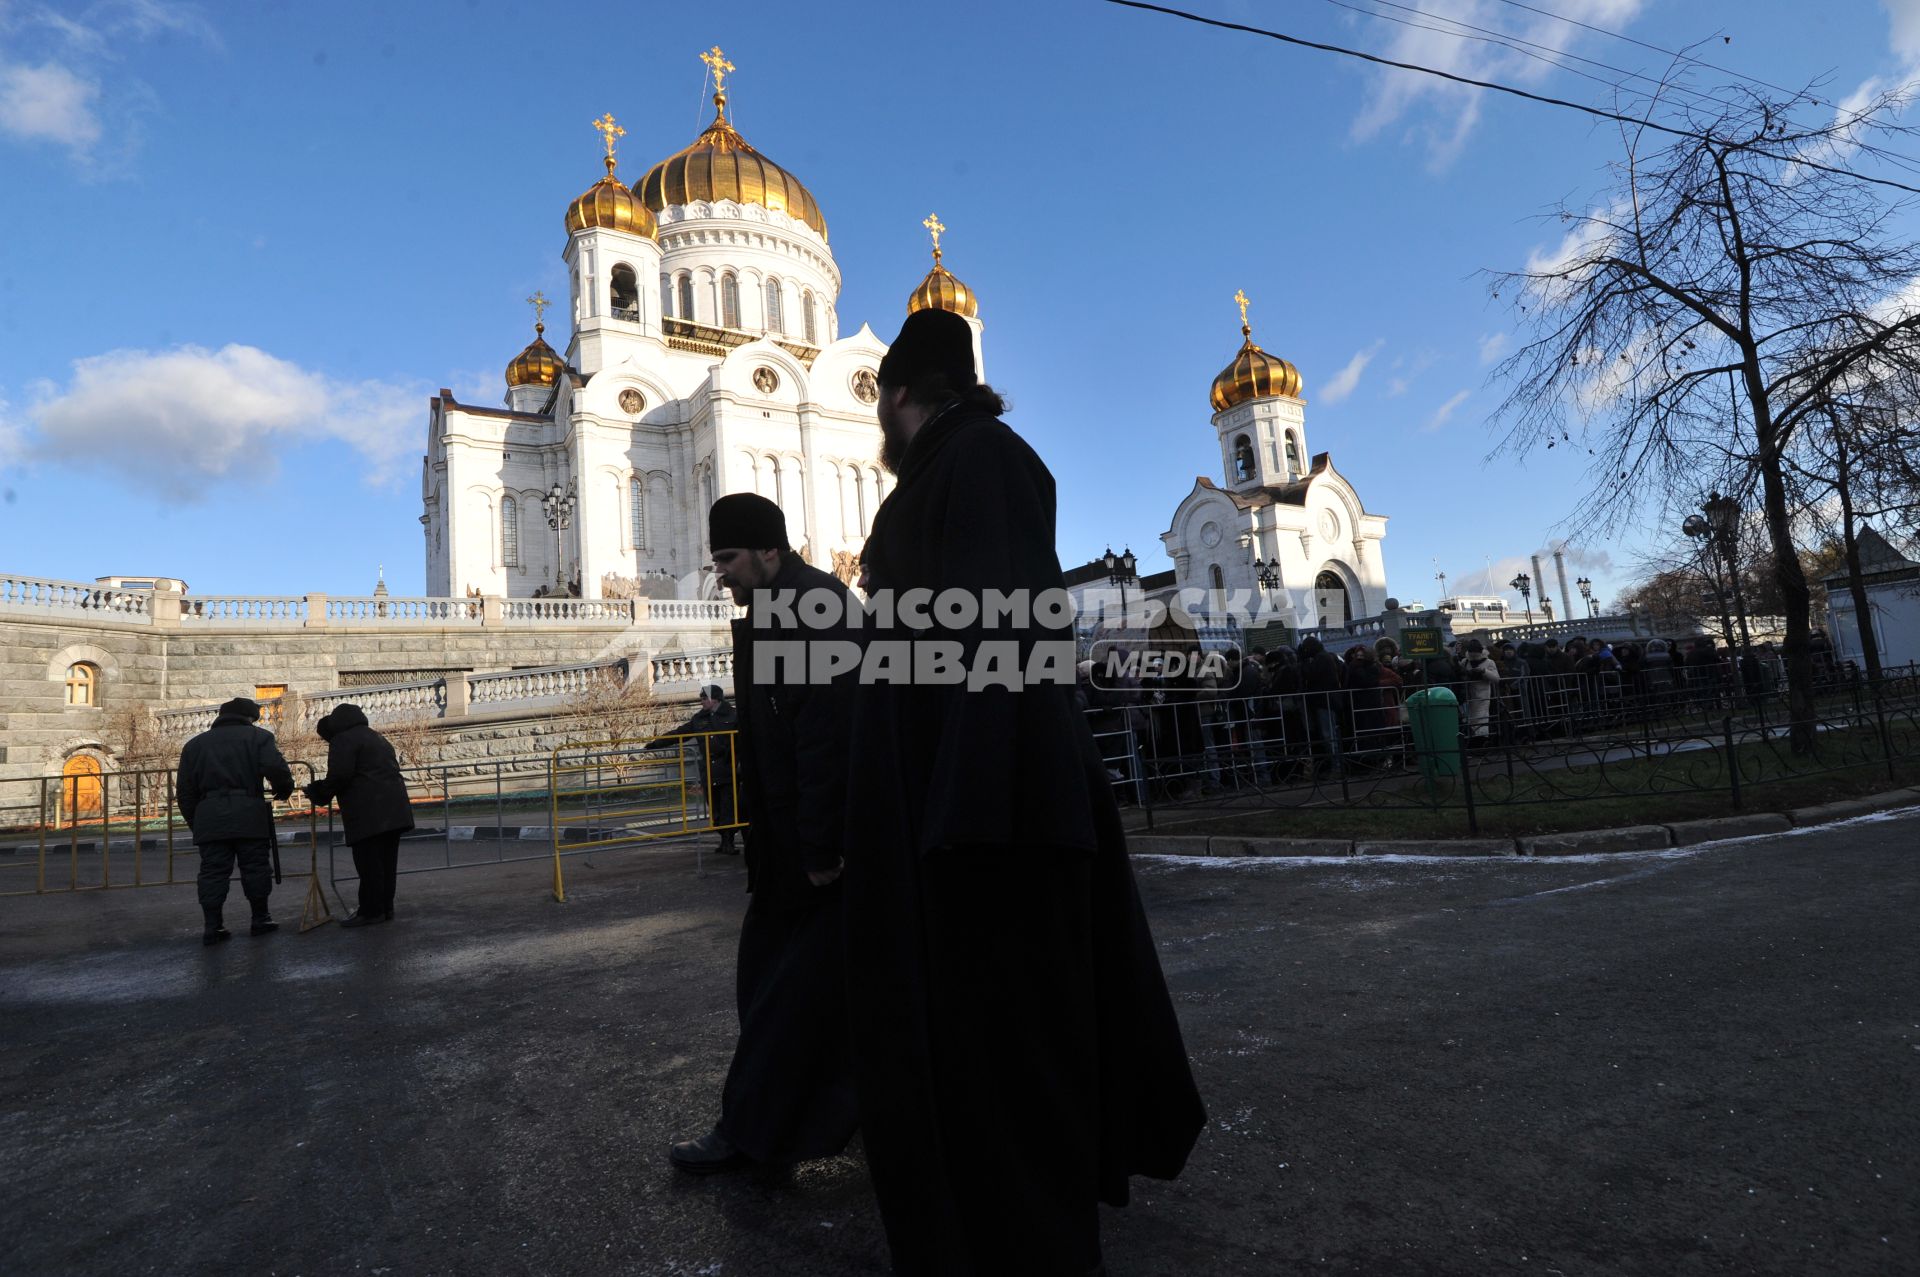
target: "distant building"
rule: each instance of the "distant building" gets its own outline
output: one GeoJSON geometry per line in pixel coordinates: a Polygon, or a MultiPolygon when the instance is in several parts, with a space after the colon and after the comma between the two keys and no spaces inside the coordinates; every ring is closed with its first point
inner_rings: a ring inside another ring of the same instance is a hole
{"type": "Polygon", "coordinates": [[[1223,483],[1201,475],[1174,513],[1170,529],[1161,537],[1183,598],[1204,597],[1206,610],[1218,613],[1234,607],[1234,599],[1251,600],[1291,630],[1337,627],[1382,610],[1387,596],[1383,549],[1387,518],[1367,511],[1353,485],[1334,468],[1330,452],[1308,452],[1302,378],[1292,363],[1267,353],[1251,340],[1244,295],[1235,295],[1242,306],[1243,345],[1231,363],[1213,381],[1210,397],[1221,459],[1223,483]],[[1262,570],[1277,583],[1262,587],[1262,570]]]}
{"type": "MultiPolygon", "coordinates": [[[[1880,659],[1883,665],[1897,665],[1920,661],[1920,564],[1901,555],[1883,536],[1870,527],[1863,527],[1857,537],[1861,570],[1880,659]]],[[[1826,577],[1830,637],[1836,660],[1862,660],[1860,624],[1846,571],[1826,577]]]]}

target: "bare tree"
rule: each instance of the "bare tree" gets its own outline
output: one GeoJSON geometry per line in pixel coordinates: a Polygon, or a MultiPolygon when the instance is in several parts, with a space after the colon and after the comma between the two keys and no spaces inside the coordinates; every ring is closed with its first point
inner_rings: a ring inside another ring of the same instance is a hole
{"type": "Polygon", "coordinates": [[[675,707],[658,701],[643,684],[628,680],[623,666],[616,664],[605,667],[567,698],[559,716],[567,722],[567,734],[579,740],[602,742],[646,742],[674,721],[675,707]]]}
{"type": "Polygon", "coordinates": [[[1500,411],[1509,428],[1501,448],[1518,453],[1577,442],[1593,456],[1591,493],[1572,518],[1590,528],[1647,513],[1664,520],[1696,503],[1709,483],[1759,500],[1786,626],[1785,649],[1794,748],[1811,750],[1815,733],[1808,586],[1794,542],[1795,510],[1789,494],[1788,454],[1829,393],[1867,368],[1920,370],[1920,311],[1900,299],[1920,270],[1920,247],[1895,237],[1892,225],[1908,204],[1833,162],[1857,153],[1876,134],[1903,132],[1889,122],[1906,98],[1892,93],[1816,127],[1798,127],[1791,117],[1812,98],[1779,100],[1729,86],[1711,106],[1669,107],[1657,98],[1645,108],[1690,136],[1623,129],[1624,154],[1599,209],[1560,211],[1569,233],[1559,254],[1495,276],[1495,296],[1509,296],[1535,337],[1499,368],[1510,389],[1500,411]]]}

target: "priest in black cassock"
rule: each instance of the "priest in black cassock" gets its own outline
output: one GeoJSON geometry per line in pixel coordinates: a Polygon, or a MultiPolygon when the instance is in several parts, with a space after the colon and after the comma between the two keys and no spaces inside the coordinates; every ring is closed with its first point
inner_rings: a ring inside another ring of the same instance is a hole
{"type": "Polygon", "coordinates": [[[841,581],[809,565],[789,548],[782,510],[762,497],[750,493],[724,495],[709,510],[710,545],[720,582],[749,613],[733,623],[741,803],[749,826],[745,855],[751,897],[740,937],[736,983],[740,1035],[722,1093],[720,1118],[711,1133],[672,1145],[668,1157],[679,1169],[700,1174],[788,1164],[837,1154],[848,1144],[857,1123],[848,1056],[841,905],[851,671],[834,681],[810,682],[805,665],[754,659],[759,645],[835,639],[837,631],[799,630],[792,600],[822,590],[842,615],[851,596],[841,581]],[[769,606],[785,592],[787,609],[769,606]]]}
{"type": "MultiPolygon", "coordinates": [[[[854,696],[846,884],[850,1018],[863,1139],[896,1270],[905,1274],[1100,1274],[1098,1203],[1125,1204],[1130,1174],[1174,1178],[1206,1121],[1125,850],[1118,811],[1089,729],[1074,707],[1071,649],[1049,679],[1018,685],[863,679],[854,696]]],[[[970,328],[953,313],[931,308],[911,314],[878,371],[884,463],[898,476],[861,554],[869,591],[1046,592],[1064,589],[1055,547],[1055,483],[1037,454],[998,418],[1005,405],[976,375],[970,328]]],[[[958,643],[969,659],[1010,640],[1029,655],[1072,634],[1007,615],[993,628],[961,609],[899,610],[923,625],[912,641],[958,643]]],[[[869,627],[869,644],[902,635],[869,627]]]]}

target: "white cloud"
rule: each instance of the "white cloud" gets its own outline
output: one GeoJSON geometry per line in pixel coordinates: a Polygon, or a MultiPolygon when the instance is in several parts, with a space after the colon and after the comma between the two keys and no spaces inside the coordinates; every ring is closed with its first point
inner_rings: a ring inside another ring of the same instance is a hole
{"type": "MultiPolygon", "coordinates": [[[[1618,32],[1640,14],[1645,0],[1566,0],[1555,6],[1565,18],[1522,10],[1490,0],[1412,0],[1427,18],[1420,26],[1397,24],[1382,53],[1386,58],[1442,70],[1465,77],[1524,86],[1543,84],[1553,73],[1553,65],[1514,49],[1475,38],[1443,20],[1508,32],[1519,40],[1570,50],[1593,34],[1571,24],[1577,22],[1618,32]]],[[[1460,152],[1477,123],[1486,91],[1416,72],[1382,68],[1374,77],[1370,96],[1352,127],[1352,135],[1363,142],[1377,136],[1391,125],[1425,107],[1429,116],[1409,131],[1410,138],[1428,147],[1430,169],[1443,170],[1460,152]]]]}
{"type": "Polygon", "coordinates": [[[367,462],[369,482],[392,482],[410,473],[418,448],[418,428],[426,389],[372,381],[340,382],[249,346],[231,344],[216,351],[190,345],[164,351],[120,350],[75,361],[72,381],[66,388],[45,387],[27,415],[26,456],[79,468],[105,469],[184,498],[204,493],[208,481],[224,477],[261,478],[275,472],[277,452],[291,445],[333,442],[351,447],[367,462]]]}
{"type": "Polygon", "coordinates": [[[1404,395],[1410,386],[1409,379],[1403,376],[1394,376],[1389,381],[1385,393],[1387,398],[1394,398],[1404,395]]]}
{"type": "Polygon", "coordinates": [[[99,84],[86,80],[58,63],[49,62],[36,66],[0,63],[0,131],[26,141],[52,141],[84,153],[100,139],[102,127],[93,107],[99,95],[99,84]]]}
{"type": "Polygon", "coordinates": [[[1448,422],[1455,412],[1471,395],[1471,389],[1463,389],[1444,402],[1434,413],[1422,429],[1427,432],[1435,431],[1441,428],[1448,422]]]}
{"type": "Polygon", "coordinates": [[[1491,364],[1503,355],[1510,341],[1510,335],[1504,331],[1483,336],[1479,343],[1479,359],[1482,364],[1491,364]]]}
{"type": "Polygon", "coordinates": [[[1889,19],[1889,42],[1891,50],[1909,65],[1920,65],[1920,0],[1881,0],[1889,19]]]}
{"type": "Polygon", "coordinates": [[[1384,345],[1384,339],[1374,341],[1372,345],[1360,351],[1321,388],[1318,399],[1324,404],[1337,403],[1345,399],[1353,392],[1366,368],[1384,345]]]}

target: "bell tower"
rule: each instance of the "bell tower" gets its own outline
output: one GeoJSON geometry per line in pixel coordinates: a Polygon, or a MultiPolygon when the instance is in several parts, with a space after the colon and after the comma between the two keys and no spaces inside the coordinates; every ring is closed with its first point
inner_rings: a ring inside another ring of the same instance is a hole
{"type": "Polygon", "coordinates": [[[606,175],[570,204],[566,216],[568,239],[564,254],[570,281],[573,335],[567,353],[572,366],[589,376],[624,356],[619,347],[635,341],[663,342],[658,283],[661,257],[655,216],[617,176],[616,143],[626,132],[609,113],[591,124],[602,135],[606,175]]]}

